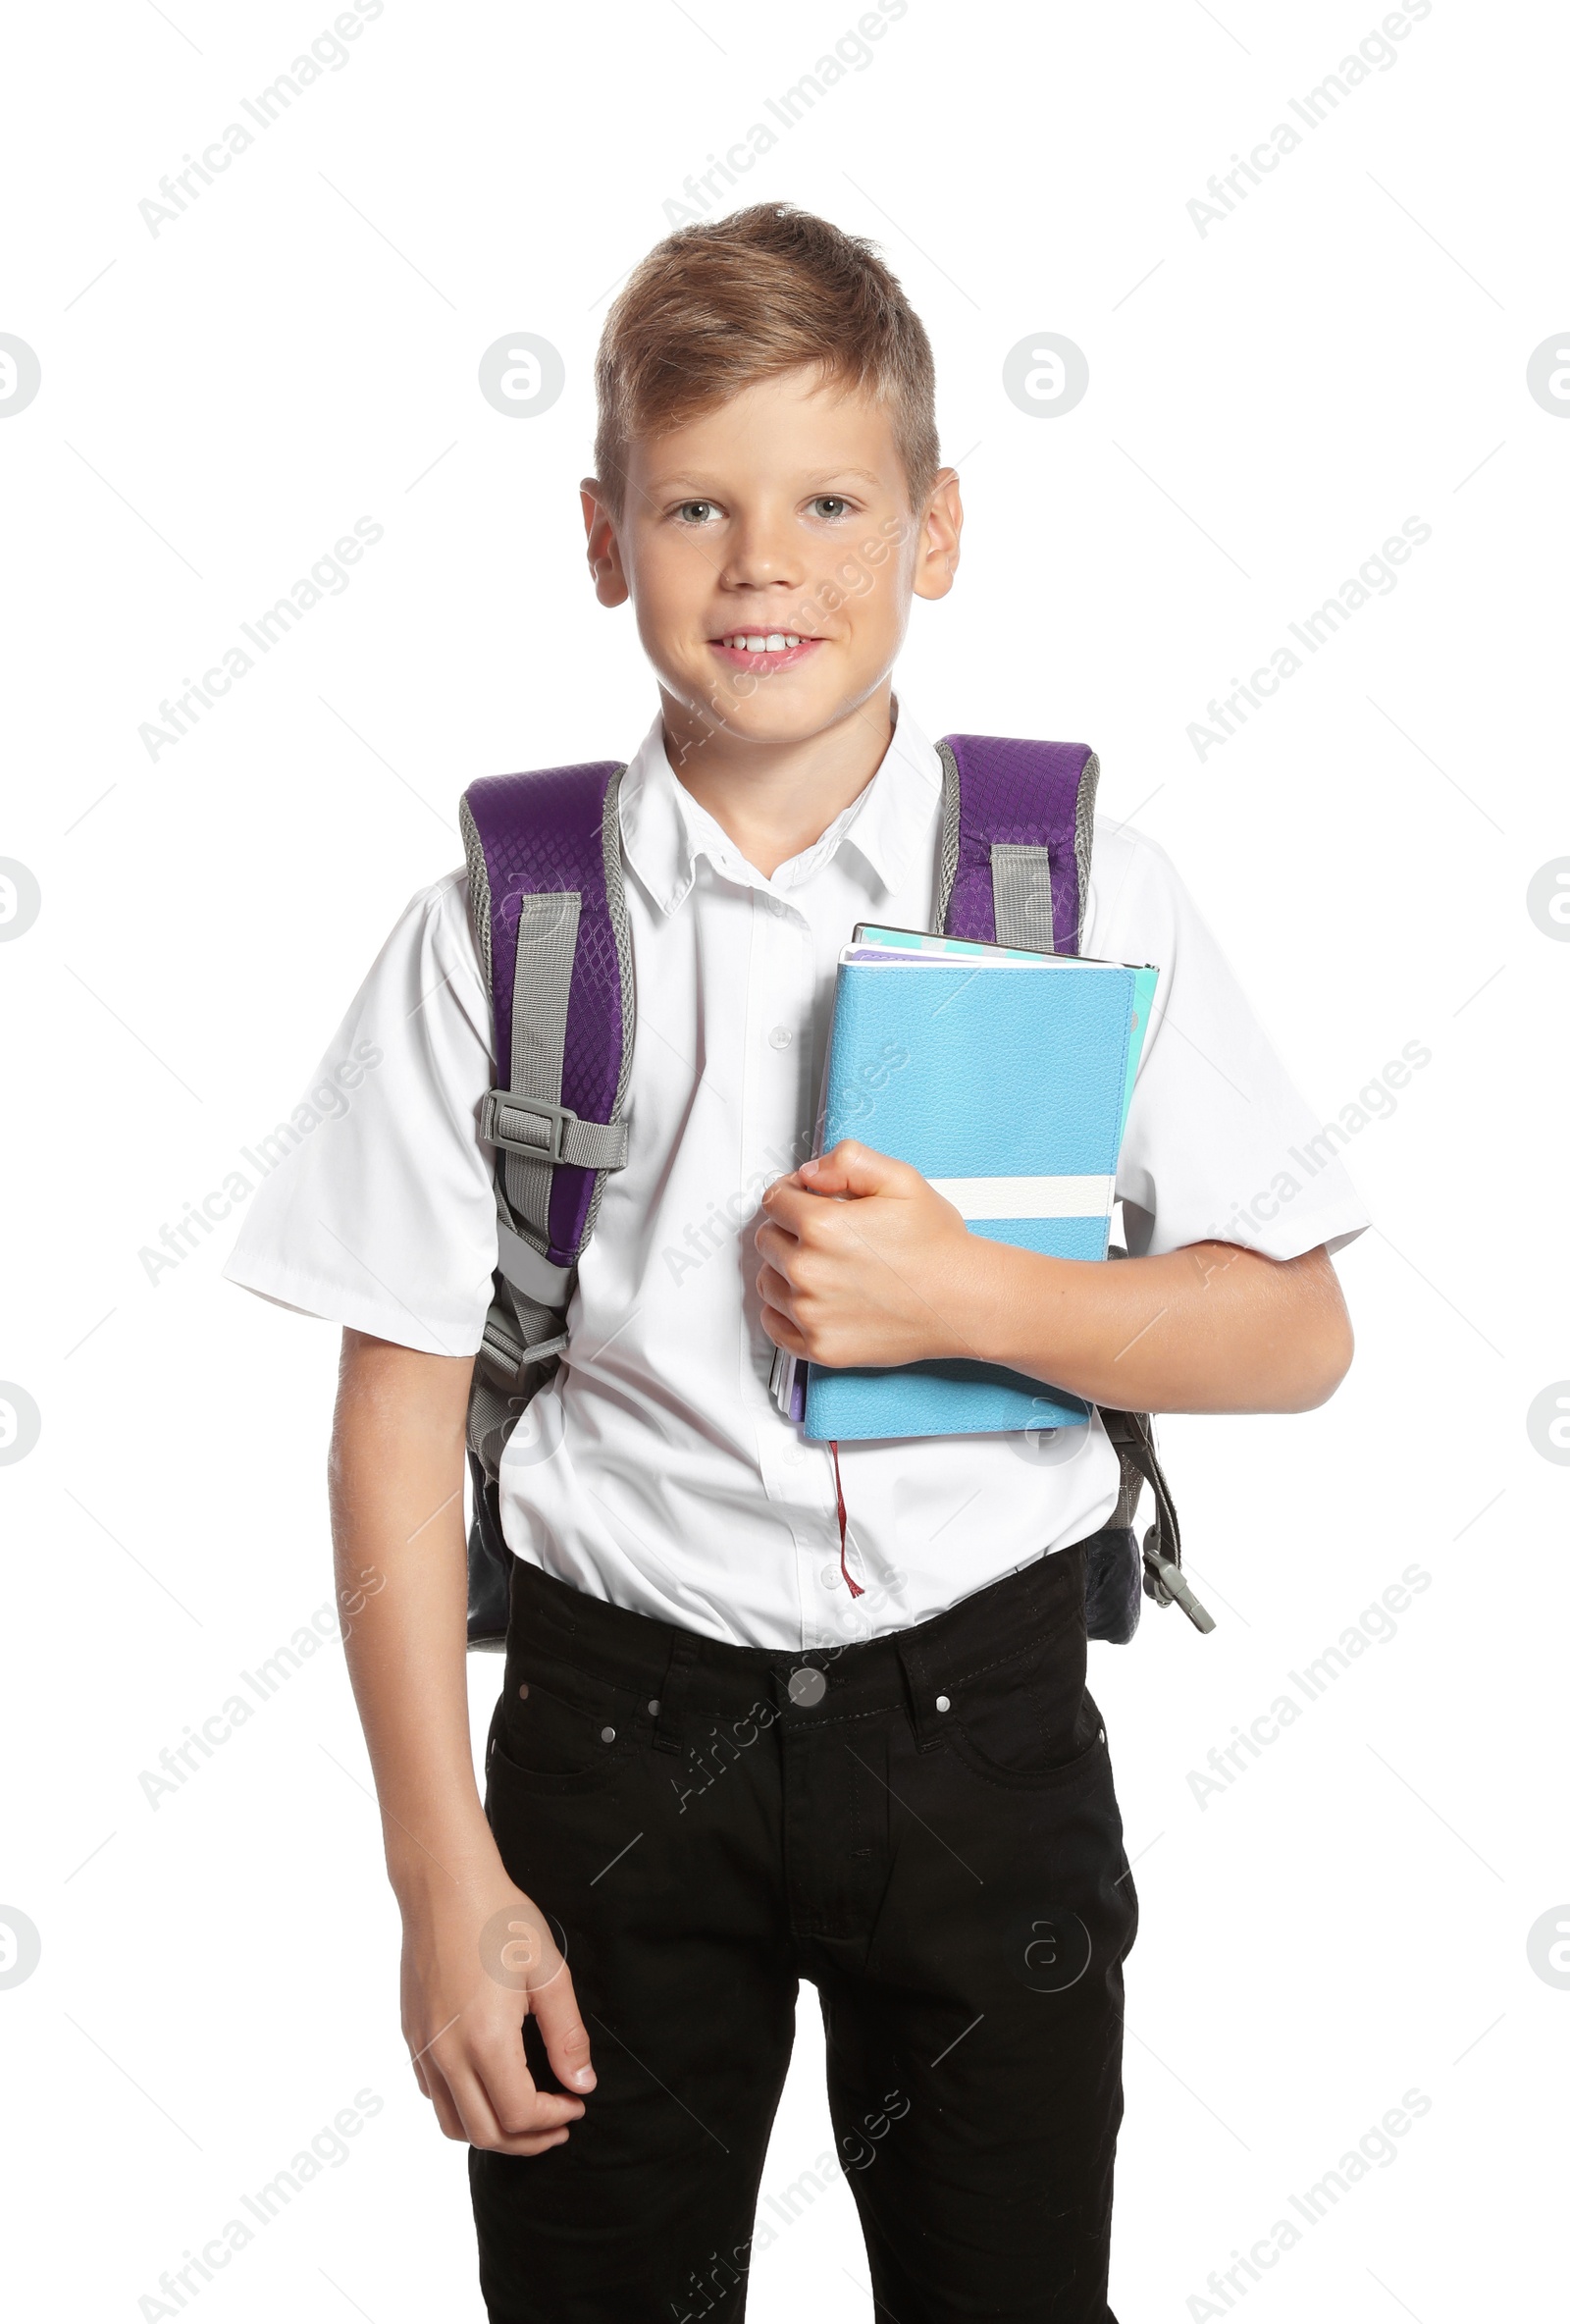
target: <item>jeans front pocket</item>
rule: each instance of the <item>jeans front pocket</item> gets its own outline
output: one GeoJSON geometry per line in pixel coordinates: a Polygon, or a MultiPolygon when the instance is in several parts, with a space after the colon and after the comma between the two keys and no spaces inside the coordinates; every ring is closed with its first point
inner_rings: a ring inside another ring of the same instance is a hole
{"type": "Polygon", "coordinates": [[[1083,1626],[1070,1623],[1046,1634],[1022,1653],[952,1682],[944,1723],[957,1753],[972,1769],[1006,1785],[1052,1785],[1063,1781],[1104,1748],[1103,1721],[1084,1683],[1085,1658],[1083,1626]]]}
{"type": "Polygon", "coordinates": [[[640,1711],[648,1712],[635,1695],[556,1658],[527,1653],[508,1662],[505,1686],[493,1718],[487,1756],[488,1774],[507,1787],[544,1796],[591,1792],[614,1782],[625,1770],[634,1753],[640,1711]]]}

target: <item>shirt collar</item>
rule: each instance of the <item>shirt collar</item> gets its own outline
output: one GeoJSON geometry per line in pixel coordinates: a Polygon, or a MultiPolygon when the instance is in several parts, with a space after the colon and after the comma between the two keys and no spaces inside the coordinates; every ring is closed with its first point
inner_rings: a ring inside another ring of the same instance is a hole
{"type": "Polygon", "coordinates": [[[902,704],[896,704],[896,729],[879,766],[864,789],[810,847],[780,866],[770,880],[746,861],[719,825],[678,780],[665,754],[659,713],[627,766],[620,791],[620,823],[625,854],[654,902],[668,917],[678,910],[693,887],[700,856],[737,882],[784,894],[811,879],[846,843],[855,848],[877,883],[890,892],[901,884],[918,848],[933,832],[941,795],[941,768],[936,750],[902,704]]]}

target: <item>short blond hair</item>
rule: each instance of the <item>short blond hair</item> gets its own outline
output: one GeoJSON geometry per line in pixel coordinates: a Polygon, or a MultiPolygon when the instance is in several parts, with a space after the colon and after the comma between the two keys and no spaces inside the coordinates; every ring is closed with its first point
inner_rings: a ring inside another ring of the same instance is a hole
{"type": "Polygon", "coordinates": [[[615,515],[622,512],[629,447],[715,409],[747,387],[806,365],[818,365],[823,379],[869,392],[887,405],[914,510],[923,505],[939,468],[933,359],[927,333],[873,244],[789,203],[759,203],[720,219],[684,226],[660,241],[638,266],[609,309],[597,355],[596,473],[615,515]]]}

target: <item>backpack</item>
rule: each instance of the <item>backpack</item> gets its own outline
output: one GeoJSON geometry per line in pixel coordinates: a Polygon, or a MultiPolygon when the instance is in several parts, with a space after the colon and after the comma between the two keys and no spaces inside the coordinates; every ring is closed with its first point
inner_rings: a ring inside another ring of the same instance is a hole
{"type": "MultiPolygon", "coordinates": [[[[567,1347],[566,1315],[579,1259],[593,1234],[605,1175],[626,1165],[630,1126],[624,1115],[636,1030],[633,968],[624,891],[618,806],[622,765],[596,763],[478,779],[461,797],[470,923],[492,1002],[497,1083],[482,1100],[478,1130],[495,1150],[499,1257],[472,1387],[466,1427],[474,1503],[468,1552],[470,1648],[504,1649],[512,1555],[502,1537],[496,1490],[503,1445],[531,1399],[553,1375],[567,1347]]],[[[954,735],[937,744],[942,769],[942,841],[937,932],[1044,951],[1077,952],[1088,887],[1098,761],[1087,745],[954,735]]],[[[1138,1624],[1141,1592],[1162,1606],[1177,1601],[1201,1632],[1215,1625],[1182,1577],[1177,1513],[1158,1458],[1150,1416],[1100,1408],[1120,1459],[1121,1489],[1113,1518],[1085,1544],[1087,1635],[1125,1644],[1138,1624]],[[1140,1550],[1132,1523],[1146,1484],[1156,1510],[1140,1550]]]]}

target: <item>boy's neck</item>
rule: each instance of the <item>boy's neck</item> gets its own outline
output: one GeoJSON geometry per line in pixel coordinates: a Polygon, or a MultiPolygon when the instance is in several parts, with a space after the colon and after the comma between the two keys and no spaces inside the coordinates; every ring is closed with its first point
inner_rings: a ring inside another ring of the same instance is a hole
{"type": "Polygon", "coordinates": [[[828,726],[805,738],[759,742],[717,727],[696,715],[661,688],[664,751],[678,781],[713,818],[749,863],[769,878],[783,863],[810,848],[838,815],[858,797],[878,769],[893,736],[896,711],[889,677],[872,694],[828,726]]]}

